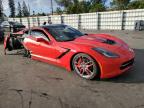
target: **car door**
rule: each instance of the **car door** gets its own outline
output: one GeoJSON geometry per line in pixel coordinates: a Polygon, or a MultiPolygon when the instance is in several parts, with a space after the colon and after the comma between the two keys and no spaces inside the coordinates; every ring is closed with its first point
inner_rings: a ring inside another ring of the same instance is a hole
{"type": "Polygon", "coordinates": [[[49,38],[47,34],[42,30],[32,30],[31,33],[31,38],[33,41],[31,44],[33,54],[31,55],[34,56],[39,57],[39,58],[52,61],[55,61],[57,56],[60,55],[59,49],[58,51],[56,48],[55,43],[52,42],[49,38]],[[42,41],[37,41],[38,38],[42,38],[44,40],[42,41]]]}

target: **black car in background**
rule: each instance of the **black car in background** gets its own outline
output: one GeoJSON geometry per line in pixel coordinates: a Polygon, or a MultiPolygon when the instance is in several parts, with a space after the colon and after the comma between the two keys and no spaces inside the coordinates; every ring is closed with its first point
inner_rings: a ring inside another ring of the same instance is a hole
{"type": "Polygon", "coordinates": [[[26,27],[22,24],[18,22],[8,21],[3,21],[1,22],[0,23],[0,40],[1,42],[4,38],[4,34],[8,32],[14,32],[12,33],[20,31],[26,27]]]}
{"type": "Polygon", "coordinates": [[[0,28],[0,41],[3,41],[4,37],[4,30],[1,26],[0,28]]]}
{"type": "Polygon", "coordinates": [[[10,29],[11,32],[16,32],[20,31],[26,27],[22,24],[18,22],[8,21],[3,21],[0,25],[1,27],[10,29]]]}

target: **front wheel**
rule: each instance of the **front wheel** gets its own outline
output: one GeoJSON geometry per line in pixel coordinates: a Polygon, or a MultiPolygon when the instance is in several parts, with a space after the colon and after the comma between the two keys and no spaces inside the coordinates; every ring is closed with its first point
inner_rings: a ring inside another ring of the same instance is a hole
{"type": "Polygon", "coordinates": [[[96,78],[94,77],[98,76],[99,72],[98,64],[96,62],[93,58],[88,55],[83,53],[78,53],[80,54],[75,55],[72,61],[72,65],[75,72],[81,77],[85,79],[86,79],[90,80],[96,78]]]}
{"type": "Polygon", "coordinates": [[[24,51],[23,56],[26,57],[31,58],[31,54],[30,51],[24,48],[24,51]]]}

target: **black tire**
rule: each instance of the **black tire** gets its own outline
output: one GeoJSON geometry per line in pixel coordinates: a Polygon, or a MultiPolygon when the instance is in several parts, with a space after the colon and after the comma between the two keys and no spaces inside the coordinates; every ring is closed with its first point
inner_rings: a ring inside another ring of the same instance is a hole
{"type": "Polygon", "coordinates": [[[10,38],[8,42],[7,40],[7,47],[8,51],[12,51],[13,49],[12,39],[10,38]]]}
{"type": "Polygon", "coordinates": [[[31,58],[31,54],[30,51],[24,48],[24,51],[23,56],[26,57],[31,58]]]}
{"type": "Polygon", "coordinates": [[[72,61],[72,65],[74,72],[75,72],[81,77],[88,80],[91,80],[95,78],[99,75],[99,67],[97,63],[92,57],[88,55],[83,53],[78,53],[80,54],[75,55],[72,61]]]}

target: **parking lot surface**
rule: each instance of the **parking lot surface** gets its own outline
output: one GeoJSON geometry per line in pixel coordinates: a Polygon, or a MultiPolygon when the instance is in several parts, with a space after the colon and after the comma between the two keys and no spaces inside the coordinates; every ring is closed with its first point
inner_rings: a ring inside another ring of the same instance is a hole
{"type": "Polygon", "coordinates": [[[106,33],[111,34],[118,37],[122,39],[130,45],[134,50],[136,54],[136,58],[135,62],[134,67],[124,74],[120,76],[110,79],[100,80],[87,81],[89,80],[84,80],[80,78],[72,72],[68,72],[64,69],[48,64],[26,58],[21,55],[17,55],[13,52],[5,56],[3,53],[3,44],[0,45],[0,108],[144,108],[144,32],[124,31],[90,31],[88,32],[102,33],[106,33]]]}

